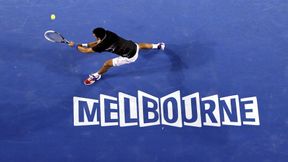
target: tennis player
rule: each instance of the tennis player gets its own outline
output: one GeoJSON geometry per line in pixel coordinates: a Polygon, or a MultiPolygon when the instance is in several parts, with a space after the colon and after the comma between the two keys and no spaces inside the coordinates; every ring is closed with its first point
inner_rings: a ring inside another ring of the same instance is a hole
{"type": "MultiPolygon", "coordinates": [[[[153,44],[147,43],[136,43],[130,40],[127,40],[122,38],[116,34],[103,28],[96,28],[93,30],[93,34],[96,38],[96,41],[85,44],[79,44],[78,43],[77,48],[80,52],[89,54],[90,53],[98,52],[100,53],[105,51],[106,52],[111,52],[119,56],[115,58],[109,60],[105,62],[101,68],[95,73],[89,75],[89,76],[84,82],[85,85],[90,85],[101,78],[101,76],[105,73],[112,67],[114,67],[132,63],[136,61],[138,57],[140,48],[141,49],[155,49],[164,50],[166,44],[162,43],[153,44]]],[[[75,43],[71,40],[68,45],[71,47],[75,47],[75,43]]]]}

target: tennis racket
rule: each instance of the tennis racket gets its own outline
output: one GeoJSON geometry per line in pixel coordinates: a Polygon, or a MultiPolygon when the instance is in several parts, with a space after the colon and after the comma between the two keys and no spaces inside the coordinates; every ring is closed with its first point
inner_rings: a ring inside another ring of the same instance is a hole
{"type": "Polygon", "coordinates": [[[45,32],[44,35],[44,36],[48,41],[58,43],[64,43],[69,44],[70,41],[69,41],[63,37],[60,33],[57,32],[52,30],[49,30],[45,32]]]}

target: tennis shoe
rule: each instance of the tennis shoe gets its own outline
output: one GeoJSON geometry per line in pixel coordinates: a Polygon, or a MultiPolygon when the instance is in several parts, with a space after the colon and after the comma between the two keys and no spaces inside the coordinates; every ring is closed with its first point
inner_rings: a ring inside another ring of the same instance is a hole
{"type": "Polygon", "coordinates": [[[164,50],[165,48],[165,43],[161,42],[162,43],[158,43],[158,47],[156,47],[160,50],[164,50]]]}
{"type": "Polygon", "coordinates": [[[88,75],[90,76],[85,80],[84,79],[84,84],[87,85],[92,85],[94,83],[96,83],[94,82],[100,79],[101,79],[101,75],[98,75],[98,77],[95,76],[91,74],[92,75],[88,75]]]}

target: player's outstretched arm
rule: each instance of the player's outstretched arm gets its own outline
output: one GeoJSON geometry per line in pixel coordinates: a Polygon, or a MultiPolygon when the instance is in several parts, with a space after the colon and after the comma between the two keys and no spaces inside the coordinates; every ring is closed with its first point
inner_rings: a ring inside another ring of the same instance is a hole
{"type": "MultiPolygon", "coordinates": [[[[77,46],[77,50],[83,53],[90,53],[94,52],[92,48],[88,47],[84,47],[80,44],[78,45],[77,46]]],[[[71,47],[74,47],[75,45],[76,44],[72,41],[70,41],[68,45],[71,47]]]]}
{"type": "Polygon", "coordinates": [[[100,41],[95,41],[93,42],[80,44],[83,46],[81,47],[88,47],[92,48],[96,46],[99,42],[100,41]]]}
{"type": "Polygon", "coordinates": [[[92,48],[88,47],[84,47],[80,45],[77,46],[78,51],[82,52],[83,53],[93,53],[94,52],[92,48]]]}
{"type": "Polygon", "coordinates": [[[94,47],[100,42],[98,41],[93,41],[95,42],[91,42],[86,45],[89,47],[94,47]]]}

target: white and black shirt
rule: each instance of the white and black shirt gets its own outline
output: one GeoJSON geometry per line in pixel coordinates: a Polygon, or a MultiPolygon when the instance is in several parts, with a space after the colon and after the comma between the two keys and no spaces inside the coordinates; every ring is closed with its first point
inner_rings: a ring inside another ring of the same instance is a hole
{"type": "Polygon", "coordinates": [[[132,58],[135,54],[137,50],[137,45],[132,41],[123,39],[114,33],[110,31],[106,30],[106,34],[102,41],[99,44],[92,48],[94,52],[103,52],[105,51],[114,53],[123,57],[132,58]]]}

